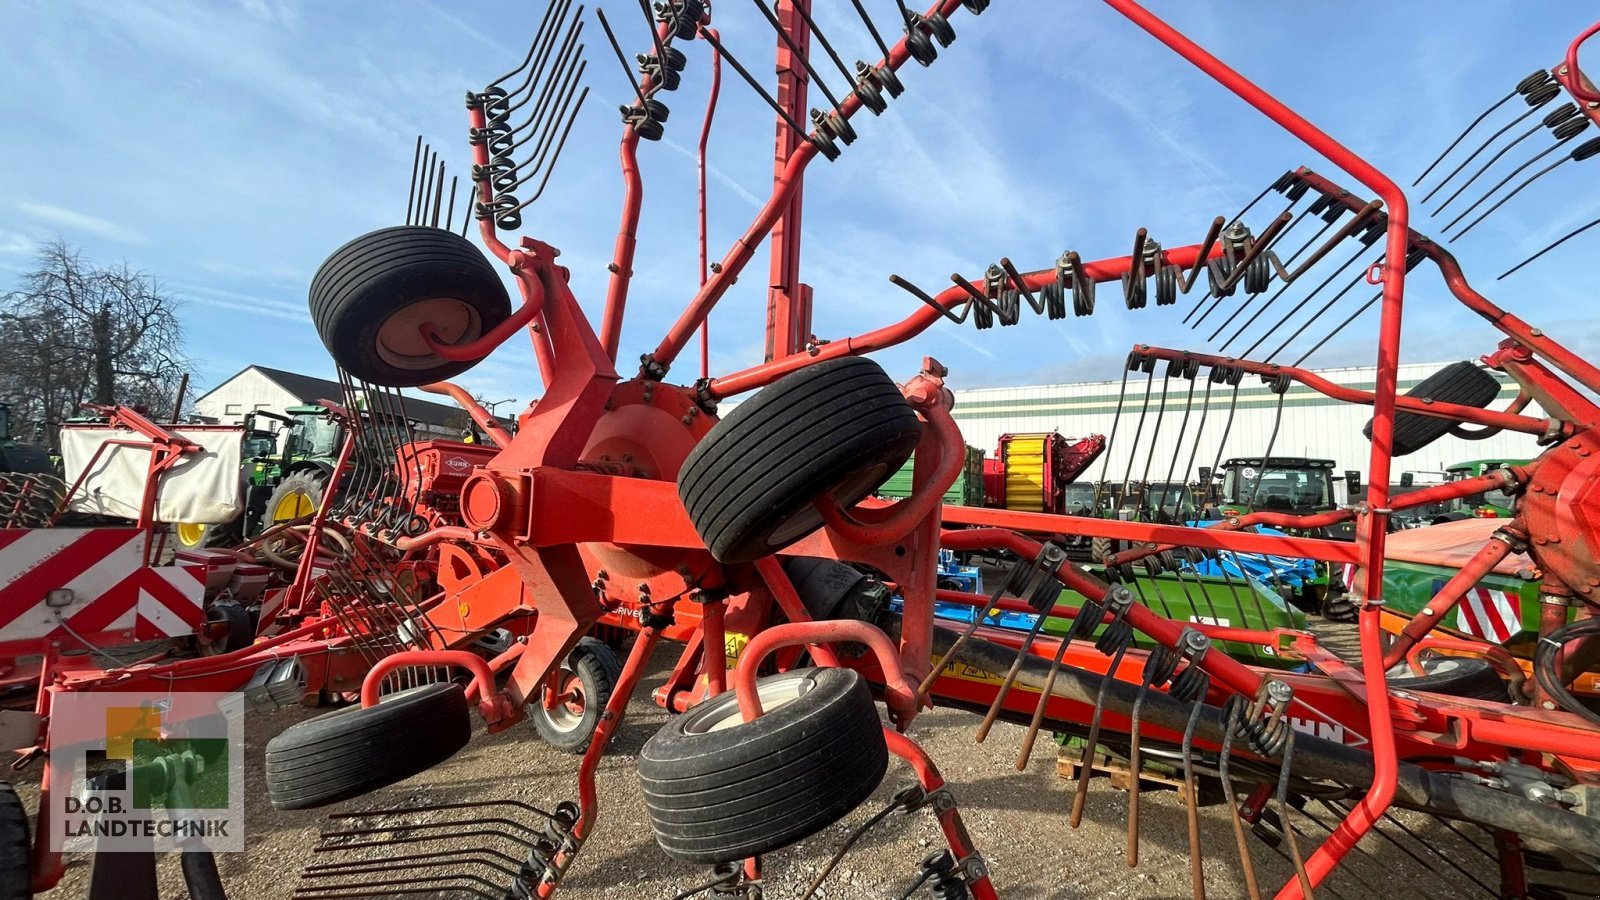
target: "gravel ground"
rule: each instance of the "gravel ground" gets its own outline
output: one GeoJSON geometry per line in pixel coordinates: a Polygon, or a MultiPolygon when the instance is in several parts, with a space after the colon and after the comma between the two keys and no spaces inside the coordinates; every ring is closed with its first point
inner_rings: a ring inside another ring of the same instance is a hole
{"type": "MultiPolygon", "coordinates": [[[[958,710],[936,710],[918,718],[912,731],[945,772],[1002,896],[1072,900],[1093,897],[1189,897],[1189,871],[1184,808],[1173,792],[1144,792],[1141,867],[1130,870],[1123,861],[1127,798],[1102,779],[1092,783],[1082,828],[1070,829],[1067,818],[1073,783],[1058,776],[1055,745],[1041,742],[1026,773],[1012,767],[1023,729],[1001,723],[981,746],[972,736],[979,717],[958,710]]],[[[655,845],[633,773],[635,754],[667,718],[641,689],[600,771],[601,820],[558,895],[570,898],[666,898],[707,879],[707,870],[671,861],[655,845]]],[[[524,723],[500,735],[477,735],[465,751],[428,773],[347,806],[367,810],[404,804],[516,798],[545,808],[574,796],[577,758],[549,750],[524,723]]],[[[261,751],[271,735],[317,711],[288,710],[247,720],[247,853],[218,856],[230,898],[286,898],[325,821],[326,811],[278,812],[263,798],[261,751]]],[[[835,900],[897,898],[916,877],[920,859],[944,845],[930,811],[894,815],[866,835],[817,895],[835,900]]],[[[1391,827],[1405,849],[1372,836],[1319,896],[1389,897],[1401,890],[1417,897],[1466,897],[1477,890],[1439,857],[1391,827]],[[1426,869],[1406,852],[1429,860],[1426,869]]],[[[875,798],[838,826],[766,859],[767,897],[797,898],[849,829],[877,811],[912,775],[896,761],[875,798]]],[[[1222,806],[1201,809],[1208,894],[1215,897],[1246,896],[1230,822],[1222,806]]],[[[1412,816],[1405,824],[1492,885],[1492,868],[1438,821],[1412,816]]],[[[1286,860],[1253,836],[1248,840],[1263,891],[1270,893],[1294,874],[1286,860]]],[[[62,883],[49,897],[82,897],[89,863],[74,858],[62,883]]],[[[175,857],[160,862],[164,899],[185,897],[175,857]]],[[[663,646],[642,686],[660,684],[679,648],[663,646]]],[[[1307,851],[1325,835],[1313,822],[1300,817],[1307,851]]],[[[466,848],[473,843],[409,845],[409,853],[466,848]]],[[[25,804],[34,809],[38,794],[21,779],[25,804]]],[[[1319,818],[1332,824],[1333,814],[1318,810],[1319,818]]],[[[430,874],[416,869],[404,878],[430,874]]]]}

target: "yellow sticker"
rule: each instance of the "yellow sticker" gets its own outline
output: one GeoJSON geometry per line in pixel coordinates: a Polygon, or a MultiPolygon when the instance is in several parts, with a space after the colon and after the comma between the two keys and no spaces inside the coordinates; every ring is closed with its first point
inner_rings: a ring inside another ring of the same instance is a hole
{"type": "Polygon", "coordinates": [[[726,632],[724,636],[725,655],[728,669],[734,668],[740,656],[750,641],[750,636],[741,633],[726,632]]]}

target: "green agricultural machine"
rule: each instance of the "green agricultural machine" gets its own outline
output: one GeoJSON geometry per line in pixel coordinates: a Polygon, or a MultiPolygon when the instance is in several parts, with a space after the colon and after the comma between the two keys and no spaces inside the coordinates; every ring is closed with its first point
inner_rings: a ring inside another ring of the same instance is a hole
{"type": "Polygon", "coordinates": [[[230,523],[214,524],[181,523],[175,528],[178,544],[186,549],[230,545],[254,536],[272,525],[309,515],[316,509],[344,438],[343,428],[334,422],[325,407],[313,405],[288,407],[283,414],[257,410],[246,415],[241,478],[244,501],[240,515],[230,523]],[[261,418],[280,422],[284,428],[278,433],[256,427],[261,418]]]}
{"type": "Polygon", "coordinates": [[[12,433],[11,422],[11,406],[0,402],[0,473],[33,474],[55,474],[56,470],[48,453],[38,446],[17,440],[12,433]]]}

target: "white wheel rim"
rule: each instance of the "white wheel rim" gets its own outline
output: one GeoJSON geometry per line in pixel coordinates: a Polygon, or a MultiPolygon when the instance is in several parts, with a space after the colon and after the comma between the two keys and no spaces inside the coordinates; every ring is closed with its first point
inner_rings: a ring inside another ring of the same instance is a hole
{"type": "Polygon", "coordinates": [[[452,345],[477,338],[481,333],[481,320],[475,308],[458,299],[445,297],[432,297],[419,300],[391,313],[380,325],[376,339],[376,352],[383,361],[399,369],[421,369],[437,364],[440,358],[429,348],[420,331],[422,325],[431,323],[438,341],[452,345]]]}
{"type": "MultiPolygon", "coordinates": [[[[814,673],[808,671],[782,674],[761,679],[757,683],[757,693],[763,713],[767,714],[792,702],[811,691],[815,686],[814,673]]],[[[707,711],[689,724],[685,731],[692,734],[702,734],[726,730],[745,722],[731,690],[716,708],[707,711]]]]}

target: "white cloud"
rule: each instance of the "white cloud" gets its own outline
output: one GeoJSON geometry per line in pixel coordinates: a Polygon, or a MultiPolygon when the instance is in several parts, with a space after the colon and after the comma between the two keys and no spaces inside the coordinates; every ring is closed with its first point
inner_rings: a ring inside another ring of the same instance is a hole
{"type": "Polygon", "coordinates": [[[85,213],[57,206],[29,201],[19,201],[16,205],[22,212],[42,221],[64,228],[97,236],[121,243],[140,244],[147,243],[148,239],[142,234],[108,220],[85,213]]]}

